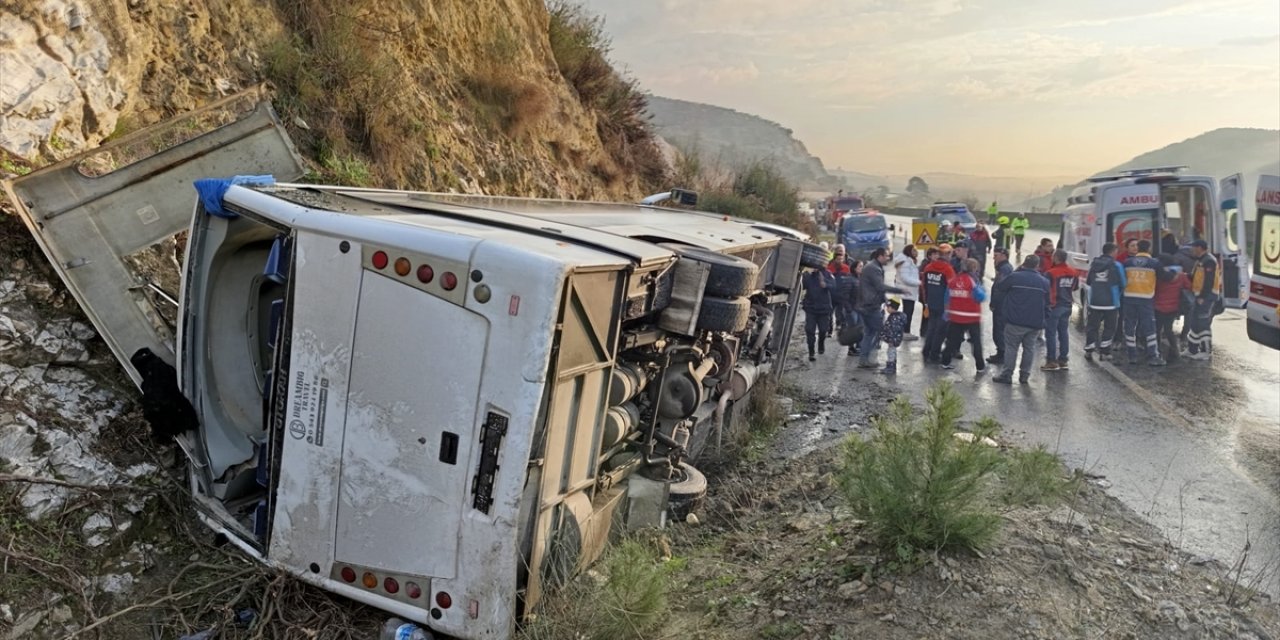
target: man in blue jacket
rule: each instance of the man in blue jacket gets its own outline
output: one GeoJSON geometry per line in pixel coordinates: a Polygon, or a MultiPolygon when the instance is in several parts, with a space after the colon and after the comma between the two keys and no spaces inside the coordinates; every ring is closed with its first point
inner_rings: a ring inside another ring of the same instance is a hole
{"type": "Polygon", "coordinates": [[[1020,268],[995,286],[995,290],[1001,298],[1004,312],[1006,352],[1002,372],[992,380],[1004,384],[1012,384],[1012,375],[1016,362],[1019,367],[1019,382],[1027,385],[1034,363],[1037,337],[1045,327],[1049,312],[1049,280],[1038,272],[1039,258],[1033,254],[1025,258],[1020,268]],[[1020,363],[1018,362],[1020,347],[1022,351],[1020,363]]]}
{"type": "Polygon", "coordinates": [[[1004,361],[1005,347],[1004,332],[1005,324],[1003,308],[1003,299],[996,296],[997,286],[1015,271],[1009,259],[1008,249],[1003,246],[997,246],[993,252],[995,271],[992,294],[989,299],[993,322],[992,338],[996,346],[996,353],[987,359],[987,363],[1003,365],[1004,361]]]}
{"type": "Polygon", "coordinates": [[[1124,269],[1114,258],[1119,247],[1114,243],[1103,244],[1102,254],[1091,262],[1086,281],[1089,290],[1086,332],[1085,357],[1092,362],[1096,349],[1100,360],[1110,360],[1122,295],[1125,285],[1124,269]]]}

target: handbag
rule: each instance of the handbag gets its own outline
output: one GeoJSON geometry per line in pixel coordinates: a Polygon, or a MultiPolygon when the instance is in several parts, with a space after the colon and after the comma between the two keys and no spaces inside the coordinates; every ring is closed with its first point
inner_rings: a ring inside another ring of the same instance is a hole
{"type": "Polygon", "coordinates": [[[851,309],[845,313],[845,321],[837,336],[838,343],[844,346],[851,346],[858,343],[862,340],[864,332],[863,322],[861,316],[855,311],[851,309]]]}

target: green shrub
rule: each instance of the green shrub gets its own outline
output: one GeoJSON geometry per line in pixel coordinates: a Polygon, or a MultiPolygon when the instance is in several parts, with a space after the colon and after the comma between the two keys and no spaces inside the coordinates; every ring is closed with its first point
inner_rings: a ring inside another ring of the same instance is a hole
{"type": "Polygon", "coordinates": [[[1011,451],[1000,470],[1002,485],[1000,496],[1003,502],[1009,505],[1024,505],[1045,504],[1056,502],[1067,492],[1071,482],[1064,478],[1061,460],[1042,446],[1033,449],[1011,451]]]}
{"type": "Polygon", "coordinates": [[[961,397],[945,381],[926,392],[926,410],[921,414],[902,396],[893,403],[888,415],[874,421],[875,436],[867,442],[853,436],[845,445],[840,486],[854,511],[865,520],[874,540],[901,560],[913,559],[919,552],[955,548],[979,548],[989,543],[998,529],[999,518],[987,503],[991,477],[1000,463],[999,451],[980,442],[994,434],[998,426],[989,417],[977,422],[971,443],[953,437],[965,409],[961,397]]]}

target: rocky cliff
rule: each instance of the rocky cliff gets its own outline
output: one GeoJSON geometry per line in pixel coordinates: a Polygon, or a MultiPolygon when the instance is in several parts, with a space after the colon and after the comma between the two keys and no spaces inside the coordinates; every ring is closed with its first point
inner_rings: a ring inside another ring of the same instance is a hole
{"type": "Polygon", "coordinates": [[[394,187],[570,197],[632,198],[649,187],[634,156],[648,150],[646,140],[610,140],[609,123],[571,86],[558,67],[549,32],[549,14],[541,0],[480,0],[436,2],[385,0],[350,3],[340,0],[222,0],[215,2],[156,2],[149,0],[0,0],[0,148],[15,160],[38,164],[62,157],[263,81],[275,90],[275,102],[304,153],[314,160],[320,178],[394,187]]]}
{"type": "Polygon", "coordinates": [[[802,142],[794,138],[791,130],[763,118],[722,107],[655,96],[650,96],[648,107],[655,130],[665,139],[685,152],[696,151],[704,161],[722,165],[726,169],[734,169],[736,165],[755,160],[769,161],[781,171],[783,175],[803,188],[812,188],[827,184],[830,178],[820,159],[810,154],[802,142]]]}

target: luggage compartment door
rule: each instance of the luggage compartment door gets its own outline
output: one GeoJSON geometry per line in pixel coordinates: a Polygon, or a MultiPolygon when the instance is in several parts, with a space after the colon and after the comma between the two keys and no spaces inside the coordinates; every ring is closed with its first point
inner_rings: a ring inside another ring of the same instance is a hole
{"type": "Polygon", "coordinates": [[[251,112],[188,141],[99,175],[99,169],[127,161],[152,139],[168,139],[223,117],[233,106],[257,95],[245,92],[11,181],[5,181],[6,192],[49,261],[135,383],[141,378],[128,359],[138,348],[147,347],[170,364],[175,361],[174,328],[178,323],[179,267],[176,254],[154,251],[153,246],[189,228],[196,200],[193,182],[201,178],[249,174],[271,174],[288,181],[303,175],[303,164],[269,104],[261,101],[251,112]]]}

